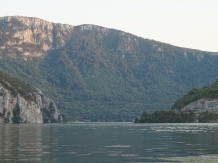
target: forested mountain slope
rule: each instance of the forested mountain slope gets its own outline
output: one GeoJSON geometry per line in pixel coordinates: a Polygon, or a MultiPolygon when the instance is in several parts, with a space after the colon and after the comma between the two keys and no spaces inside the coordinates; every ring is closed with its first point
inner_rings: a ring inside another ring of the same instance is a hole
{"type": "Polygon", "coordinates": [[[37,18],[17,17],[5,17],[0,20],[0,38],[5,37],[1,39],[0,54],[0,69],[22,79],[30,83],[39,88],[56,102],[61,112],[65,114],[68,120],[105,121],[129,121],[138,116],[144,111],[150,111],[158,109],[169,109],[174,101],[180,97],[193,87],[199,87],[212,83],[217,76],[218,62],[218,54],[177,47],[152,40],[144,39],[131,34],[116,30],[93,25],[70,26],[51,23],[45,21],[37,18]],[[25,33],[25,31],[30,31],[25,34],[26,38],[18,37],[18,33],[25,33]]]}
{"type": "MultiPolygon", "coordinates": [[[[193,88],[186,94],[181,98],[177,100],[176,101],[172,106],[172,109],[180,110],[187,106],[188,105],[199,100],[205,99],[206,100],[211,101],[218,100],[218,79],[216,79],[216,81],[212,84],[209,86],[205,86],[201,88],[193,88]]],[[[214,107],[218,108],[218,104],[214,107]]],[[[195,108],[200,108],[200,105],[199,107],[195,106],[197,107],[195,108]]],[[[202,106],[204,105],[203,103],[202,106]]],[[[207,106],[210,107],[212,106],[207,106]]]]}
{"type": "Polygon", "coordinates": [[[139,123],[217,123],[218,121],[218,78],[214,83],[209,86],[205,86],[201,88],[193,88],[186,94],[181,98],[175,101],[175,102],[172,106],[171,110],[157,110],[153,113],[143,112],[141,116],[137,118],[136,118],[134,122],[139,123]]]}

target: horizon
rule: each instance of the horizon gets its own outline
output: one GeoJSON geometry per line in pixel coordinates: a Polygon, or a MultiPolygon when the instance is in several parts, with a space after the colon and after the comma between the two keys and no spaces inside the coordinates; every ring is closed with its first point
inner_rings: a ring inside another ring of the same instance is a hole
{"type": "MultiPolygon", "coordinates": [[[[196,49],[184,47],[176,45],[170,44],[172,43],[167,43],[165,42],[152,39],[148,38],[143,38],[145,37],[140,36],[127,32],[123,31],[119,29],[112,28],[108,28],[109,29],[113,29],[118,31],[122,31],[123,32],[128,33],[137,37],[142,37],[140,38],[152,40],[166,44],[177,47],[181,48],[185,48],[195,50],[199,50],[203,52],[205,52],[218,53],[218,51],[216,52],[207,51],[199,49],[196,49]]],[[[5,17],[21,17],[34,18],[44,20],[44,21],[56,24],[61,24],[63,23],[53,22],[37,17],[31,17],[25,16],[13,15],[11,16],[2,16],[5,17]]],[[[64,23],[63,25],[70,25],[74,27],[85,25],[89,25],[98,26],[103,28],[107,28],[107,27],[101,26],[102,25],[88,24],[82,24],[76,25],[68,24],[64,23]]]]}
{"type": "Polygon", "coordinates": [[[123,1],[125,0],[114,1],[116,0],[107,1],[93,0],[92,2],[85,0],[77,2],[66,0],[59,1],[57,0],[49,0],[45,1],[39,0],[35,1],[19,0],[21,1],[10,0],[2,2],[0,17],[11,16],[18,16],[33,17],[56,23],[66,24],[76,26],[87,24],[90,24],[123,31],[147,39],[154,40],[175,46],[192,49],[211,52],[218,52],[218,46],[215,44],[218,37],[218,22],[216,21],[218,17],[218,11],[215,6],[218,6],[218,1],[214,0],[209,0],[206,2],[202,0],[194,0],[190,1],[186,0],[177,0],[179,1],[167,0],[162,1],[160,0],[139,0],[133,1],[129,0],[123,1]]]}

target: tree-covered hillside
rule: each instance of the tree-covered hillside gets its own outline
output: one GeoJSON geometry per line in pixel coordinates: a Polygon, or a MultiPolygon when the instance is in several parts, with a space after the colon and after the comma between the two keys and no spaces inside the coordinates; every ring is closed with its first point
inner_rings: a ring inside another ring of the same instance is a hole
{"type": "Polygon", "coordinates": [[[185,106],[189,104],[202,98],[209,99],[217,99],[218,97],[218,78],[213,84],[209,86],[205,86],[202,88],[195,88],[191,89],[188,93],[181,98],[176,101],[172,106],[172,109],[176,109],[180,110],[185,106]]]}
{"type": "Polygon", "coordinates": [[[218,62],[218,54],[177,47],[152,40],[144,39],[121,31],[90,25],[75,26],[72,35],[65,45],[59,48],[54,48],[48,51],[44,57],[30,57],[25,60],[20,57],[7,57],[7,53],[5,50],[0,61],[0,69],[14,76],[18,77],[39,88],[56,102],[61,112],[65,114],[68,120],[103,121],[130,121],[145,111],[151,111],[159,109],[166,109],[170,108],[173,102],[184,94],[193,87],[199,87],[212,83],[217,76],[218,62]]]}
{"type": "MultiPolygon", "coordinates": [[[[218,112],[212,109],[208,110],[204,111],[206,110],[196,111],[201,108],[203,107],[196,104],[195,107],[195,111],[191,110],[182,110],[185,106],[200,99],[206,99],[210,101],[215,100],[213,99],[218,99],[218,78],[214,83],[209,86],[205,86],[202,88],[193,88],[185,95],[181,98],[176,101],[172,106],[171,110],[157,110],[153,113],[143,112],[141,116],[135,119],[134,123],[197,123],[195,122],[202,123],[217,123],[218,121],[218,112]]],[[[208,104],[205,104],[206,106],[211,107],[212,103],[208,104]]],[[[205,107],[202,108],[206,109],[205,107]]]]}
{"type": "Polygon", "coordinates": [[[5,88],[10,91],[12,95],[17,96],[18,93],[27,100],[31,100],[34,101],[35,99],[33,97],[33,93],[36,91],[35,88],[28,84],[27,84],[23,81],[16,78],[14,78],[6,74],[1,71],[0,72],[0,84],[5,88]]]}

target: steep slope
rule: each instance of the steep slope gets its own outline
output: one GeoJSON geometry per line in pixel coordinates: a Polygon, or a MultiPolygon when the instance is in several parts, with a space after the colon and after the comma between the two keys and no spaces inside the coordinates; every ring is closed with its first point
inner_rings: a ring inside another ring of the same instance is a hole
{"type": "Polygon", "coordinates": [[[216,80],[212,85],[201,88],[200,89],[194,88],[181,98],[176,101],[172,107],[173,110],[175,110],[186,113],[193,112],[195,116],[194,119],[195,122],[202,122],[206,123],[210,122],[217,123],[218,121],[218,80],[216,80]]]}
{"type": "Polygon", "coordinates": [[[64,46],[66,41],[68,40],[71,35],[73,31],[73,26],[53,23],[45,21],[41,19],[35,18],[31,18],[15,16],[11,17],[12,16],[0,17],[0,39],[1,37],[0,44],[0,55],[3,57],[18,58],[22,57],[26,60],[29,57],[41,57],[45,55],[47,51],[58,48],[64,46]]]}
{"type": "Polygon", "coordinates": [[[36,123],[61,122],[63,121],[58,109],[57,110],[56,104],[52,100],[45,96],[43,94],[39,89],[34,88],[27,84],[15,78],[12,78],[5,74],[0,71],[0,124],[1,122],[12,123],[36,123]]]}
{"type": "Polygon", "coordinates": [[[157,110],[153,113],[149,113],[145,111],[140,117],[136,118],[134,122],[137,123],[217,123],[218,121],[218,78],[212,85],[204,87],[200,89],[194,88],[181,98],[176,101],[172,106],[172,110],[157,110]]]}
{"type": "MultiPolygon", "coordinates": [[[[24,32],[23,27],[19,30],[17,23],[12,22],[15,20],[25,24],[26,28],[35,29],[40,28],[35,25],[29,26],[27,22],[31,20],[36,19],[42,29],[46,28],[46,22],[35,18],[15,17],[11,17],[10,21],[5,21],[6,18],[2,18],[3,26],[10,27],[5,32],[5,28],[1,28],[0,33],[8,36],[7,41],[3,41],[1,47],[9,47],[6,49],[2,48],[1,53],[0,68],[4,71],[22,79],[30,83],[39,88],[50,97],[57,101],[57,105],[69,120],[114,121],[130,121],[141,114],[145,110],[150,111],[158,109],[168,109],[174,101],[180,97],[193,87],[200,87],[212,83],[217,76],[218,60],[218,54],[177,47],[151,40],[145,39],[120,31],[92,25],[70,26],[65,25],[68,28],[58,28],[57,32],[49,28],[47,32],[39,31],[38,37],[31,35],[32,39],[56,38],[56,32],[64,42],[63,44],[57,41],[52,40],[48,49],[42,49],[46,41],[39,43],[31,43],[32,48],[30,53],[25,58],[25,47],[30,48],[29,44],[22,44],[22,49],[18,55],[11,55],[14,49],[18,45],[8,44],[14,37],[10,36],[6,33],[17,32],[24,32]]],[[[54,27],[57,24],[51,23],[54,27]]]]}
{"type": "Polygon", "coordinates": [[[181,98],[176,101],[172,106],[172,109],[183,110],[183,111],[188,110],[204,111],[209,110],[213,110],[218,112],[218,80],[217,79],[212,85],[201,88],[200,89],[196,88],[191,89],[188,93],[181,98]]]}

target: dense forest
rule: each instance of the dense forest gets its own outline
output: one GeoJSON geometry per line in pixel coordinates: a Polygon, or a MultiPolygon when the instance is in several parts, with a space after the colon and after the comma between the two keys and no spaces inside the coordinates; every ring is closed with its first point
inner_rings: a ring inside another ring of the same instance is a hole
{"type": "Polygon", "coordinates": [[[133,121],[136,123],[187,123],[194,122],[195,120],[195,116],[194,112],[186,113],[175,112],[174,110],[158,110],[153,113],[149,113],[145,112],[138,118],[137,118],[133,121]]]}
{"type": "Polygon", "coordinates": [[[211,99],[217,99],[218,97],[218,78],[212,85],[203,87],[204,88],[195,88],[191,89],[188,93],[181,98],[176,101],[172,106],[172,109],[177,109],[181,110],[184,106],[189,104],[194,101],[196,101],[202,98],[211,99]]]}
{"type": "Polygon", "coordinates": [[[196,122],[203,123],[214,122],[218,122],[218,113],[214,111],[213,111],[197,112],[190,111],[186,112],[181,110],[183,108],[187,105],[202,98],[211,100],[214,99],[218,99],[218,78],[214,83],[209,86],[205,86],[202,88],[195,88],[191,89],[188,93],[181,98],[176,101],[172,106],[172,110],[156,110],[155,112],[149,113],[145,111],[140,117],[136,118],[134,122],[137,123],[185,123],[196,122]]]}
{"type": "Polygon", "coordinates": [[[151,113],[144,112],[142,115],[134,120],[134,123],[217,123],[218,121],[218,113],[214,112],[210,112],[206,111],[207,112],[198,113],[198,114],[192,111],[190,112],[177,112],[174,110],[156,110],[155,112],[151,113]]]}
{"type": "MultiPolygon", "coordinates": [[[[0,68],[1,70],[21,79],[40,89],[48,96],[54,100],[67,120],[74,121],[132,121],[132,119],[141,115],[143,111],[151,112],[158,109],[162,110],[170,108],[174,101],[194,87],[198,88],[212,83],[217,76],[218,62],[218,57],[216,53],[212,53],[178,47],[152,40],[145,39],[134,35],[113,29],[109,29],[92,25],[83,25],[74,27],[74,31],[64,46],[51,49],[42,57],[30,57],[24,60],[21,53],[17,52],[15,57],[8,55],[15,52],[16,48],[8,45],[4,49],[0,49],[0,68]]],[[[0,33],[4,40],[2,40],[1,45],[11,39],[10,28],[5,24],[1,24],[0,29],[0,33]]],[[[41,50],[38,45],[24,43],[26,44],[19,45],[24,48],[28,48],[34,51],[40,52],[41,50]]],[[[15,21],[11,26],[11,31],[15,26],[19,26],[18,30],[23,26],[15,21]]]]}

